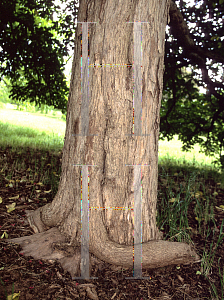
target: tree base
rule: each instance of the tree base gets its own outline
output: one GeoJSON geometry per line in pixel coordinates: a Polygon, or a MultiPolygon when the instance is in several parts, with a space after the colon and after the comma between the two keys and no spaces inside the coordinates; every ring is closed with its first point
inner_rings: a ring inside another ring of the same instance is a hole
{"type": "MultiPolygon", "coordinates": [[[[51,262],[55,260],[59,261],[65,271],[68,271],[72,277],[80,276],[81,250],[81,246],[67,243],[66,238],[56,227],[50,229],[33,235],[8,240],[8,242],[16,243],[21,245],[25,256],[31,256],[35,259],[43,259],[51,262]]],[[[162,240],[156,240],[143,243],[143,256],[146,260],[143,260],[143,267],[151,269],[170,265],[185,264],[199,262],[200,257],[196,253],[191,247],[190,245],[184,243],[170,242],[162,240]]],[[[109,244],[107,254],[96,251],[90,251],[96,256],[90,256],[90,275],[91,273],[91,267],[93,264],[102,269],[103,261],[119,266],[133,268],[133,258],[132,256],[133,246],[122,246],[110,241],[110,242],[102,240],[102,244],[106,243],[105,250],[109,244]],[[122,251],[119,257],[111,252],[122,251]]],[[[30,225],[36,231],[45,229],[41,220],[38,216],[39,212],[37,209],[35,212],[27,211],[27,215],[30,225]]]]}

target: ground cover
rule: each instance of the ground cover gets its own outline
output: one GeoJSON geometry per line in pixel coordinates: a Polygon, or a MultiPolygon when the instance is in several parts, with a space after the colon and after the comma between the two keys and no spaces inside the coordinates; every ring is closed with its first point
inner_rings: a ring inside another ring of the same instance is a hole
{"type": "MultiPolygon", "coordinates": [[[[224,187],[222,174],[217,170],[196,152],[192,157],[198,158],[191,160],[187,157],[181,157],[182,153],[177,149],[175,157],[167,156],[160,143],[160,155],[158,189],[158,207],[157,222],[160,229],[164,234],[164,238],[175,241],[183,241],[193,244],[202,261],[193,265],[161,268],[149,271],[143,270],[143,276],[152,278],[149,280],[129,280],[124,278],[133,276],[132,270],[115,268],[108,264],[103,264],[101,270],[92,265],[91,275],[99,279],[86,281],[78,280],[72,280],[70,275],[64,272],[57,262],[38,261],[23,255],[20,246],[6,243],[8,238],[14,238],[34,234],[25,218],[25,210],[33,210],[52,201],[57,191],[61,169],[63,134],[55,138],[62,128],[62,123],[56,128],[56,124],[52,125],[55,130],[52,135],[51,121],[40,119],[33,122],[35,126],[39,123],[42,128],[30,128],[31,123],[27,114],[27,124],[25,124],[25,112],[20,112],[21,125],[18,116],[15,122],[0,118],[0,235],[1,239],[0,246],[1,261],[0,266],[0,299],[6,299],[5,291],[9,295],[20,293],[18,299],[117,299],[224,299],[224,258],[223,235],[224,203],[224,187]],[[48,131],[44,133],[44,122],[49,123],[48,131]]],[[[169,153],[175,153],[173,146],[170,142],[169,153]]]]}

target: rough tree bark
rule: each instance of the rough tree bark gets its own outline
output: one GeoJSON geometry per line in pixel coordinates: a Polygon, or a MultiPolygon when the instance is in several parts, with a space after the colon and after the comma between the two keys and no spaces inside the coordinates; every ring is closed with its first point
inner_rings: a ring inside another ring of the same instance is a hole
{"type": "MultiPolygon", "coordinates": [[[[160,104],[162,93],[163,65],[165,32],[169,6],[169,0],[94,0],[92,1],[80,1],[78,22],[98,22],[89,25],[89,64],[117,64],[113,67],[101,67],[89,68],[89,89],[90,93],[89,112],[89,133],[96,136],[78,136],[81,132],[81,24],[78,24],[75,41],[75,49],[67,114],[65,142],[63,150],[62,171],[58,192],[52,202],[34,211],[27,211],[27,215],[30,225],[36,234],[32,236],[10,240],[22,244],[25,255],[31,255],[35,258],[59,259],[63,267],[70,272],[72,276],[77,274],[80,261],[81,223],[81,168],[73,164],[90,165],[95,165],[89,168],[89,207],[134,207],[134,167],[125,165],[142,165],[142,267],[147,268],[155,268],[171,264],[190,263],[200,259],[194,251],[188,244],[171,242],[161,240],[161,235],[156,226],[157,172],[158,160],[158,142],[160,114],[160,104]],[[117,66],[121,64],[133,65],[133,35],[134,21],[145,21],[150,23],[142,23],[142,133],[150,136],[126,136],[132,134],[133,122],[133,68],[117,66]]],[[[133,214],[130,210],[121,210],[91,210],[89,218],[89,250],[94,256],[103,261],[116,265],[126,267],[133,267],[133,231],[134,227],[133,214]]]]}

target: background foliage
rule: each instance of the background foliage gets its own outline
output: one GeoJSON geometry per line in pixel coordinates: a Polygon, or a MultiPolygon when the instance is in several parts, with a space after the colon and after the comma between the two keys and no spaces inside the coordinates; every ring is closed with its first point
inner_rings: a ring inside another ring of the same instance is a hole
{"type": "Polygon", "coordinates": [[[10,78],[10,96],[17,101],[24,101],[28,100],[39,105],[44,104],[60,109],[65,113],[68,93],[69,90],[64,73],[65,57],[68,56],[68,45],[74,37],[75,27],[74,19],[77,13],[74,4],[74,0],[69,2],[64,11],[61,11],[59,6],[55,5],[53,1],[49,0],[45,1],[39,0],[2,0],[0,3],[0,44],[1,48],[0,57],[0,75],[5,77],[10,78]],[[53,13],[57,14],[59,21],[53,21],[53,13]],[[72,14],[68,15],[64,12],[70,13],[72,9],[72,14]]]}
{"type": "MultiPolygon", "coordinates": [[[[208,155],[220,154],[219,164],[224,166],[224,158],[222,154],[224,143],[224,101],[223,85],[224,73],[223,69],[224,57],[223,51],[224,43],[223,17],[224,13],[224,0],[195,0],[193,4],[188,0],[171,1],[170,12],[170,21],[166,32],[164,87],[161,110],[160,139],[172,139],[175,134],[184,143],[183,150],[189,150],[198,142],[201,146],[201,150],[208,155]]],[[[51,0],[44,1],[40,0],[1,0],[0,5],[0,72],[2,79],[3,94],[5,99],[5,90],[8,86],[14,102],[23,101],[34,102],[40,106],[45,105],[60,109],[65,113],[69,88],[63,72],[70,48],[74,45],[75,21],[77,16],[78,4],[76,0],[60,1],[64,6],[63,10],[51,0]]]]}
{"type": "Polygon", "coordinates": [[[172,17],[169,26],[169,33],[166,34],[166,45],[164,83],[164,87],[161,111],[161,138],[167,137],[168,139],[172,139],[174,135],[178,135],[179,139],[184,143],[183,150],[190,150],[194,144],[199,143],[203,152],[208,155],[220,154],[220,160],[224,144],[224,98],[223,85],[224,73],[223,68],[224,56],[223,52],[224,42],[223,18],[224,12],[224,1],[205,0],[201,1],[194,1],[194,5],[187,7],[187,1],[175,1],[189,30],[184,32],[180,30],[181,17],[172,17]],[[204,91],[202,94],[202,87],[204,91]]]}

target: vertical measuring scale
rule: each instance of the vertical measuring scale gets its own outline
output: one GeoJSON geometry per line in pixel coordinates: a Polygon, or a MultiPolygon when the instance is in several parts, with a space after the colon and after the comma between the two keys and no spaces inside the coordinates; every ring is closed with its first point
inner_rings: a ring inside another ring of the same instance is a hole
{"type": "MultiPolygon", "coordinates": [[[[125,165],[134,167],[134,250],[134,262],[133,277],[127,278],[125,279],[152,279],[149,277],[142,277],[142,244],[141,199],[141,165],[125,165]]],[[[133,96],[134,116],[134,134],[126,134],[129,136],[149,136],[149,134],[142,134],[141,130],[142,126],[141,116],[142,112],[141,101],[142,103],[141,68],[141,40],[142,34],[141,23],[149,23],[147,22],[127,22],[130,23],[134,23],[134,61],[133,65],[134,73],[134,92],[133,96]]],[[[73,279],[97,279],[97,277],[89,277],[89,210],[92,207],[89,207],[88,191],[88,166],[95,166],[93,165],[82,165],[76,164],[73,166],[82,166],[82,188],[81,211],[81,224],[82,228],[81,247],[81,277],[73,277],[73,279]]],[[[89,84],[88,77],[89,73],[88,50],[88,23],[98,23],[96,22],[78,22],[82,24],[82,49],[81,72],[82,95],[81,114],[81,134],[77,135],[86,136],[90,136],[89,131],[89,90],[88,86],[89,84]]],[[[105,64],[101,67],[107,66],[112,67],[118,65],[105,64]]],[[[98,209],[112,209],[103,207],[98,209]]],[[[89,65],[92,66],[97,67],[97,65],[89,65]]],[[[131,208],[123,208],[127,210],[131,208]]]]}

